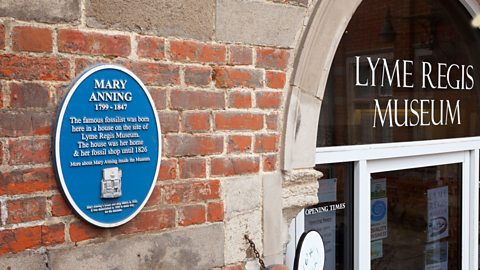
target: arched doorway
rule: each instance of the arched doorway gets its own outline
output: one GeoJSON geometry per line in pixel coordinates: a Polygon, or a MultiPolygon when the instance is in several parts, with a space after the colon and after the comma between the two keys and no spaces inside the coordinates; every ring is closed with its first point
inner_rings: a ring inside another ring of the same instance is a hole
{"type": "MultiPolygon", "coordinates": [[[[457,61],[464,61],[465,67],[477,65],[478,59],[468,49],[463,51],[464,57],[456,57],[454,53],[442,53],[454,57],[447,61],[434,55],[434,45],[437,51],[449,48],[435,35],[446,29],[438,29],[438,18],[428,18],[429,13],[437,14],[440,7],[453,23],[449,26],[463,36],[462,26],[457,25],[458,15],[453,7],[466,7],[470,14],[477,14],[478,3],[462,1],[463,6],[453,1],[379,1],[392,4],[384,7],[373,0],[365,0],[346,3],[346,1],[323,1],[319,4],[305,40],[305,46],[300,56],[289,105],[287,125],[284,168],[288,170],[317,166],[326,177],[319,195],[320,202],[329,203],[311,208],[310,213],[323,211],[333,205],[345,204],[348,212],[343,214],[344,223],[356,224],[344,229],[346,238],[350,238],[353,245],[349,256],[347,248],[341,253],[352,261],[343,265],[350,265],[356,269],[377,269],[382,263],[372,262],[372,248],[383,254],[389,252],[387,247],[396,244],[370,234],[376,224],[371,218],[372,199],[389,205],[393,196],[375,197],[372,193],[373,187],[384,187],[387,192],[391,186],[405,185],[398,179],[400,175],[410,175],[411,179],[436,179],[435,183],[423,183],[421,204],[426,205],[416,218],[424,215],[426,227],[421,222],[416,230],[423,226],[428,233],[429,220],[435,218],[427,206],[438,194],[447,189],[449,205],[448,219],[455,234],[449,231],[448,237],[444,234],[438,239],[423,235],[422,246],[418,245],[416,254],[426,254],[445,255],[445,241],[441,240],[448,238],[447,251],[450,268],[461,265],[461,269],[474,269],[478,263],[477,253],[478,249],[478,191],[478,156],[479,142],[475,115],[471,114],[469,108],[478,103],[476,94],[455,100],[455,93],[427,93],[440,86],[428,81],[429,77],[423,77],[426,87],[417,87],[432,100],[439,101],[435,106],[445,105],[441,112],[450,112],[450,123],[442,123],[449,129],[417,128],[413,124],[429,126],[426,122],[409,118],[414,112],[403,112],[403,119],[411,119],[408,133],[402,131],[396,118],[400,106],[395,107],[395,100],[403,102],[408,99],[410,103],[404,106],[404,110],[415,108],[410,101],[418,98],[412,94],[399,94],[402,89],[416,89],[412,85],[422,85],[422,78],[406,78],[398,83],[392,74],[398,62],[398,74],[429,73],[429,65],[448,64],[462,66],[457,61]],[[350,23],[363,23],[355,19],[359,12],[364,12],[363,16],[373,13],[377,14],[371,25],[378,25],[375,34],[384,43],[374,44],[368,37],[368,29],[347,27],[361,37],[366,36],[366,47],[362,48],[362,44],[338,45],[341,39],[345,40],[345,27],[361,1],[360,7],[350,23]],[[377,87],[382,82],[372,85],[375,68],[362,72],[362,67],[375,67],[375,63],[391,63],[389,73],[384,71],[383,78],[390,79],[390,87],[377,87]],[[342,180],[342,194],[352,193],[342,198],[327,199],[326,191],[336,181],[338,194],[340,182],[336,172],[340,175],[350,175],[342,180]],[[404,54],[392,41],[392,36],[404,38],[398,43],[405,43],[410,51],[404,54]],[[328,92],[335,79],[343,92],[334,91],[329,95],[338,97],[332,105],[328,92]],[[447,101],[451,99],[466,105],[455,114],[457,102],[447,109],[447,101]],[[341,61],[333,60],[339,49],[343,49],[341,61]],[[396,108],[390,123],[387,107],[396,108]],[[378,126],[380,122],[387,128],[370,130],[364,128],[378,126]],[[430,3],[430,10],[422,10],[421,2],[430,3]],[[318,116],[324,117],[317,132],[318,116]],[[446,179],[456,179],[452,185],[446,183],[446,179]],[[460,115],[471,117],[463,120],[455,118],[460,115]],[[316,31],[317,24],[322,25],[322,31],[316,31]],[[398,2],[409,3],[400,8],[398,2]],[[404,40],[408,34],[412,41],[404,40]],[[459,205],[456,209],[451,208],[453,204],[459,205]],[[343,112],[346,116],[336,117],[343,112]],[[461,259],[453,261],[453,256],[461,259]],[[321,133],[320,139],[315,135],[321,133]],[[347,200],[351,195],[350,204],[347,200]],[[426,28],[416,32],[421,27],[426,28]]],[[[470,69],[472,79],[458,88],[472,88],[476,80],[470,69]]],[[[422,267],[435,267],[422,256],[422,267]]],[[[456,86],[447,82],[451,91],[460,91],[456,86]]],[[[450,44],[450,49],[458,54],[458,47],[450,44]]],[[[394,200],[409,200],[399,195],[394,200]]],[[[407,183],[406,189],[412,188],[411,183],[407,183]]]]}

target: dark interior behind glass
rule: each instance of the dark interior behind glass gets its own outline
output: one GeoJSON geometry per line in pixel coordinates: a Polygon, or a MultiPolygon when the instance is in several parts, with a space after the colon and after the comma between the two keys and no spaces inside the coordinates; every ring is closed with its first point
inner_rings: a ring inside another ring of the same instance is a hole
{"type": "Polygon", "coordinates": [[[471,27],[471,17],[459,0],[364,0],[354,14],[341,40],[331,67],[321,109],[317,139],[317,147],[413,141],[476,136],[480,135],[479,111],[480,65],[480,31],[471,27]],[[389,102],[392,110],[397,99],[397,112],[392,113],[392,122],[385,116],[389,102]],[[373,73],[369,65],[368,56],[375,65],[376,60],[380,60],[373,73]],[[418,118],[423,111],[423,122],[418,118]],[[386,119],[382,127],[380,118],[386,119]],[[390,85],[388,74],[393,77],[390,85]]]}

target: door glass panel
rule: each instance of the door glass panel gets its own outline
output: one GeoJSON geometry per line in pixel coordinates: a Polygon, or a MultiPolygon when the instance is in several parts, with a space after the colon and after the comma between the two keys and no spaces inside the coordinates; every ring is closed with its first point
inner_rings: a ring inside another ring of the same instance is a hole
{"type": "Polygon", "coordinates": [[[420,269],[433,270],[461,269],[461,164],[451,164],[430,167],[375,173],[371,175],[371,269],[408,270],[420,269]]]}
{"type": "Polygon", "coordinates": [[[323,173],[323,177],[319,181],[319,189],[318,194],[319,204],[308,208],[304,209],[304,233],[314,229],[321,235],[325,249],[325,261],[324,270],[345,270],[352,269],[352,259],[353,219],[352,191],[353,175],[353,163],[337,163],[339,164],[317,165],[315,168],[323,173]]]}

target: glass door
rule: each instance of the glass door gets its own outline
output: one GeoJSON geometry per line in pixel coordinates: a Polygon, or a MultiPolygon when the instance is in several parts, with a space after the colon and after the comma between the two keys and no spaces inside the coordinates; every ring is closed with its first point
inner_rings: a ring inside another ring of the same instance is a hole
{"type": "Polygon", "coordinates": [[[359,226],[355,228],[359,240],[356,244],[355,255],[356,269],[389,270],[403,269],[416,270],[443,270],[470,269],[471,255],[468,250],[471,240],[469,236],[473,227],[469,226],[470,219],[469,215],[471,194],[469,189],[471,169],[469,151],[442,154],[363,161],[357,162],[356,171],[359,180],[356,184],[356,221],[359,226]]]}
{"type": "Polygon", "coordinates": [[[411,270],[436,269],[440,270],[461,269],[461,195],[462,167],[461,163],[457,163],[409,169],[371,173],[371,270],[387,269],[394,270],[407,269],[411,270]]]}

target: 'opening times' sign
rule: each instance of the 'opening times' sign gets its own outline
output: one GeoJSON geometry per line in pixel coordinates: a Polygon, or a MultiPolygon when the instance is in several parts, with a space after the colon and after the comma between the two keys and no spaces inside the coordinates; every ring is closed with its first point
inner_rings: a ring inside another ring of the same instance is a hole
{"type": "MultiPolygon", "coordinates": [[[[374,99],[374,112],[373,127],[399,127],[432,126],[461,125],[461,100],[413,98],[415,99],[388,99],[385,103],[378,99],[374,99]]],[[[411,60],[399,60],[391,61],[384,58],[377,58],[356,56],[355,67],[355,86],[360,87],[393,87],[409,89],[415,88],[414,72],[413,72],[415,63],[411,60]],[[361,74],[366,71],[369,75],[368,78],[362,78],[361,74]]],[[[421,75],[420,80],[422,89],[445,90],[453,90],[466,91],[471,90],[475,87],[474,72],[474,65],[468,65],[451,64],[441,63],[433,64],[429,62],[423,61],[420,63],[421,75]]]]}
{"type": "Polygon", "coordinates": [[[68,93],[61,107],[56,127],[54,156],[58,178],[66,198],[79,215],[90,223],[102,227],[112,227],[121,225],[133,218],[145,204],[153,189],[160,165],[161,141],[160,125],[154,104],[146,88],[134,74],[124,68],[113,65],[101,65],[88,70],[77,79],[68,93]]]}

